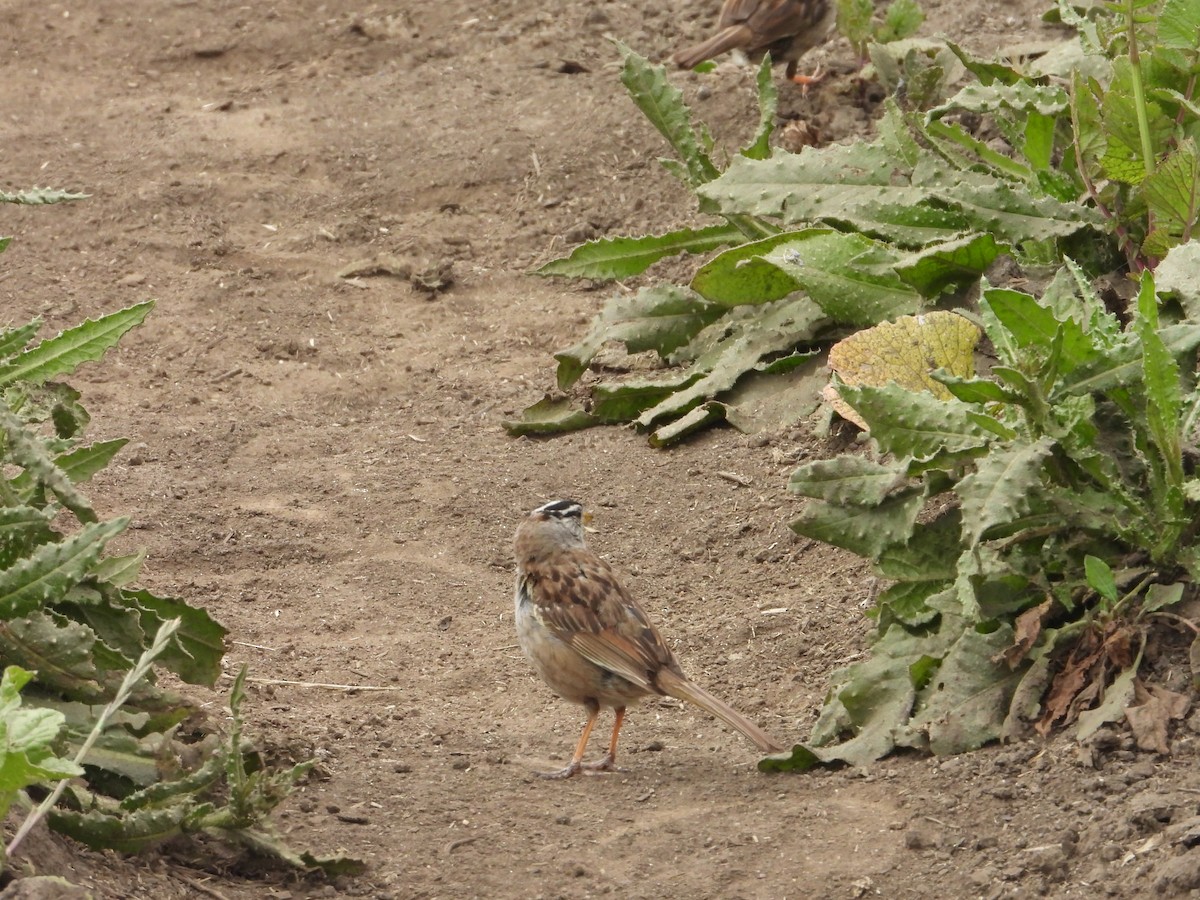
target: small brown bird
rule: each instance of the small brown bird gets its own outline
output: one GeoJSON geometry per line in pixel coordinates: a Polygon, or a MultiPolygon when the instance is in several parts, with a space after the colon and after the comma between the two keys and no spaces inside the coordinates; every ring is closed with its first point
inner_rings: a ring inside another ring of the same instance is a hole
{"type": "Polygon", "coordinates": [[[516,567],[515,618],[519,644],[545,682],[564,699],[584,705],[589,715],[571,761],[563,770],[542,774],[549,778],[566,778],[588,771],[615,770],[617,742],[626,707],[647,694],[667,695],[699,706],[744,734],[765,752],[778,752],[784,748],[748,719],[686,678],[673,654],[638,602],[624,589],[610,565],[587,548],[584,538],[582,506],[573,500],[555,500],[532,511],[515,532],[516,567]],[[582,759],[601,707],[613,707],[616,716],[607,754],[598,763],[584,764],[582,759]]]}
{"type": "Polygon", "coordinates": [[[728,50],[741,49],[753,61],[760,61],[767,50],[774,62],[787,61],[786,78],[804,85],[817,81],[820,75],[806,76],[796,74],[797,63],[804,54],[824,42],[835,24],[836,6],[833,0],[724,0],[718,20],[718,33],[704,42],[675,54],[674,61],[682,68],[691,68],[728,50]]]}

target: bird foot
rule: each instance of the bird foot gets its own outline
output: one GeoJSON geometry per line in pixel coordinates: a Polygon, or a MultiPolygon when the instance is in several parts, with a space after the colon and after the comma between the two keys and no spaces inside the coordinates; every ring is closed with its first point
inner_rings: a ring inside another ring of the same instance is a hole
{"type": "Polygon", "coordinates": [[[617,766],[614,759],[611,755],[607,755],[600,760],[592,763],[586,763],[574,761],[562,769],[550,772],[542,772],[536,773],[539,777],[550,780],[564,780],[582,774],[591,774],[613,772],[623,772],[628,771],[617,766]]]}
{"type": "Polygon", "coordinates": [[[824,80],[826,73],[822,72],[818,64],[818,67],[811,75],[795,74],[790,77],[793,82],[801,87],[801,92],[803,96],[807,96],[810,86],[824,80]]]}

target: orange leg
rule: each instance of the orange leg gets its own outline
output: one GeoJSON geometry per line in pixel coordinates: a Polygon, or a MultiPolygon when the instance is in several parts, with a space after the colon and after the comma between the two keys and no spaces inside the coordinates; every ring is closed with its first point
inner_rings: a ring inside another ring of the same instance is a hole
{"type": "Polygon", "coordinates": [[[615,714],[615,720],[608,751],[605,757],[597,763],[584,764],[583,768],[588,771],[620,771],[615,762],[619,733],[622,726],[625,713],[625,707],[619,707],[614,710],[615,714]]]}
{"type": "Polygon", "coordinates": [[[587,744],[599,714],[599,705],[594,701],[587,703],[588,718],[571,761],[565,768],[553,772],[539,773],[540,777],[551,779],[564,779],[572,777],[583,771],[582,759],[586,751],[587,744]]]}
{"type": "Polygon", "coordinates": [[[790,80],[799,85],[800,85],[802,94],[806,96],[811,85],[818,83],[826,77],[820,70],[819,66],[811,75],[797,74],[793,74],[789,76],[790,80]]]}

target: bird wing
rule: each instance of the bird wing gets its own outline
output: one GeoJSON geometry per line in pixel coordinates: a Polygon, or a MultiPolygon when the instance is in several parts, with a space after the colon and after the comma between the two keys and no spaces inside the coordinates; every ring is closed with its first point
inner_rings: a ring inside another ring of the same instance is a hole
{"type": "Polygon", "coordinates": [[[673,655],[642,608],[620,583],[610,565],[589,550],[579,549],[557,555],[552,566],[533,566],[526,573],[536,594],[535,607],[542,623],[557,637],[593,663],[622,677],[647,691],[661,693],[656,684],[657,675],[664,668],[679,669],[673,655]]]}

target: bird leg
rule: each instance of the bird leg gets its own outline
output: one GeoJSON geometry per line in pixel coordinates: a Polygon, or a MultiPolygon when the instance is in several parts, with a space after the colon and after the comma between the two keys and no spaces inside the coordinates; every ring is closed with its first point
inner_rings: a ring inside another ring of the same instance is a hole
{"type": "Polygon", "coordinates": [[[615,764],[617,744],[625,713],[625,707],[618,707],[614,710],[615,720],[608,751],[603,759],[595,763],[583,764],[582,768],[587,771],[592,772],[623,771],[615,764]]]}
{"type": "Polygon", "coordinates": [[[794,83],[800,86],[802,95],[807,96],[808,92],[810,86],[823,80],[825,76],[818,65],[817,69],[810,75],[796,74],[794,69],[788,74],[788,78],[794,83]]]}
{"type": "Polygon", "coordinates": [[[582,762],[590,735],[597,720],[600,708],[598,703],[594,700],[589,700],[586,704],[588,711],[588,717],[570,763],[561,770],[537,774],[541,777],[549,779],[566,779],[581,773],[584,769],[582,762]]]}

